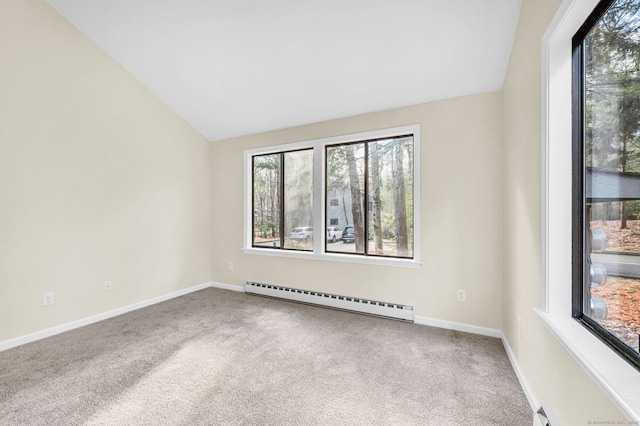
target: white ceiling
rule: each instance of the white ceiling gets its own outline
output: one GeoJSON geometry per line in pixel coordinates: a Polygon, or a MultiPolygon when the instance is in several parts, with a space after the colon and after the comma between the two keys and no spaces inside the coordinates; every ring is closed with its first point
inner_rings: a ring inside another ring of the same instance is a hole
{"type": "Polygon", "coordinates": [[[155,0],[48,0],[50,4],[209,140],[217,140],[437,100],[502,89],[522,0],[155,0]]]}

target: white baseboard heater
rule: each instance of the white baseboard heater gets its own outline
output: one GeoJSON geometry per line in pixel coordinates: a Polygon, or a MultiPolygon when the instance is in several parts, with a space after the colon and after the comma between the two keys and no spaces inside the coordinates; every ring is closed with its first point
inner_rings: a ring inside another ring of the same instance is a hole
{"type": "Polygon", "coordinates": [[[278,298],[339,309],[413,322],[414,320],[413,311],[413,307],[399,304],[356,298],[326,293],[258,283],[252,282],[246,282],[245,288],[245,292],[249,293],[278,298]]]}

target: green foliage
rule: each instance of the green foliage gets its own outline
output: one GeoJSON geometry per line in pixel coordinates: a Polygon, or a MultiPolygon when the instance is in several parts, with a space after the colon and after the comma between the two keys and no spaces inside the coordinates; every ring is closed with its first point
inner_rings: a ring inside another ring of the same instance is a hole
{"type": "MultiPolygon", "coordinates": [[[[585,152],[586,166],[621,172],[640,173],[640,0],[618,0],[611,6],[584,40],[585,132],[585,152]]],[[[635,205],[627,201],[620,205],[621,228],[627,228],[627,219],[635,213],[635,205]]],[[[604,209],[603,213],[606,217],[610,212],[604,209]]]]}
{"type": "Polygon", "coordinates": [[[640,172],[640,2],[636,0],[619,0],[609,10],[585,40],[585,125],[586,159],[589,166],[619,171],[640,172]]]}

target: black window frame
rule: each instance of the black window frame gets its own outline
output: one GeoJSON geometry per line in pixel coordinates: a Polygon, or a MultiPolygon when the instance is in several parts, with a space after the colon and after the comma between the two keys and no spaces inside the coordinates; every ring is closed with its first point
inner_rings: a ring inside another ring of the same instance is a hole
{"type": "MultiPolygon", "coordinates": [[[[279,218],[278,216],[280,231],[279,246],[260,246],[255,244],[255,232],[251,238],[251,247],[270,250],[281,250],[303,252],[313,252],[313,247],[310,249],[300,249],[285,247],[284,241],[285,237],[285,154],[304,151],[310,151],[314,153],[313,147],[306,147],[297,149],[287,150],[251,155],[251,165],[252,169],[251,178],[251,208],[252,215],[251,219],[252,229],[253,233],[256,227],[255,218],[255,172],[255,158],[264,156],[279,155],[280,159],[280,165],[279,169],[280,177],[278,191],[280,204],[279,209],[279,218]]],[[[312,223],[309,227],[313,227],[312,223]]]]}
{"type": "MultiPolygon", "coordinates": [[[[333,251],[329,249],[327,238],[324,239],[324,247],[326,253],[375,258],[401,259],[408,260],[415,260],[415,238],[413,241],[411,256],[400,256],[382,255],[369,253],[368,234],[369,219],[371,202],[368,201],[369,189],[369,165],[367,160],[369,157],[369,144],[381,141],[393,139],[411,138],[413,144],[415,144],[415,134],[410,133],[396,135],[333,143],[324,145],[323,159],[325,168],[324,179],[325,180],[323,196],[325,200],[329,200],[328,193],[328,151],[329,149],[341,146],[362,144],[364,148],[364,158],[363,189],[363,223],[365,239],[364,249],[364,253],[356,253],[337,251],[333,251]]],[[[325,203],[324,216],[325,214],[325,220],[329,213],[329,203],[325,203]]],[[[415,227],[415,207],[411,212],[413,222],[415,227]]],[[[355,226],[347,224],[343,229],[355,226]]],[[[412,233],[415,237],[415,228],[412,233]]],[[[415,163],[415,157],[411,159],[415,163]]]]}
{"type": "Polygon", "coordinates": [[[631,365],[640,371],[640,355],[632,350],[617,337],[584,313],[590,296],[585,290],[584,279],[590,274],[589,267],[585,254],[585,245],[588,244],[589,236],[585,235],[585,221],[588,214],[586,210],[585,185],[586,178],[585,143],[585,62],[584,42],[587,36],[614,3],[617,0],[601,0],[580,28],[572,38],[572,312],[572,317],[631,365]]]}

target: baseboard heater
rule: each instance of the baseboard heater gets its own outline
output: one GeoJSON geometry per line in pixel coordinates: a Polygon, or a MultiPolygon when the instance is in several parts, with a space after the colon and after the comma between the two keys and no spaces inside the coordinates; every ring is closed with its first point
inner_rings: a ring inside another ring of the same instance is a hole
{"type": "Polygon", "coordinates": [[[399,304],[356,298],[314,291],[303,290],[292,288],[252,282],[246,282],[245,288],[245,292],[248,293],[290,300],[299,302],[368,314],[378,316],[413,322],[413,307],[399,304]]]}

